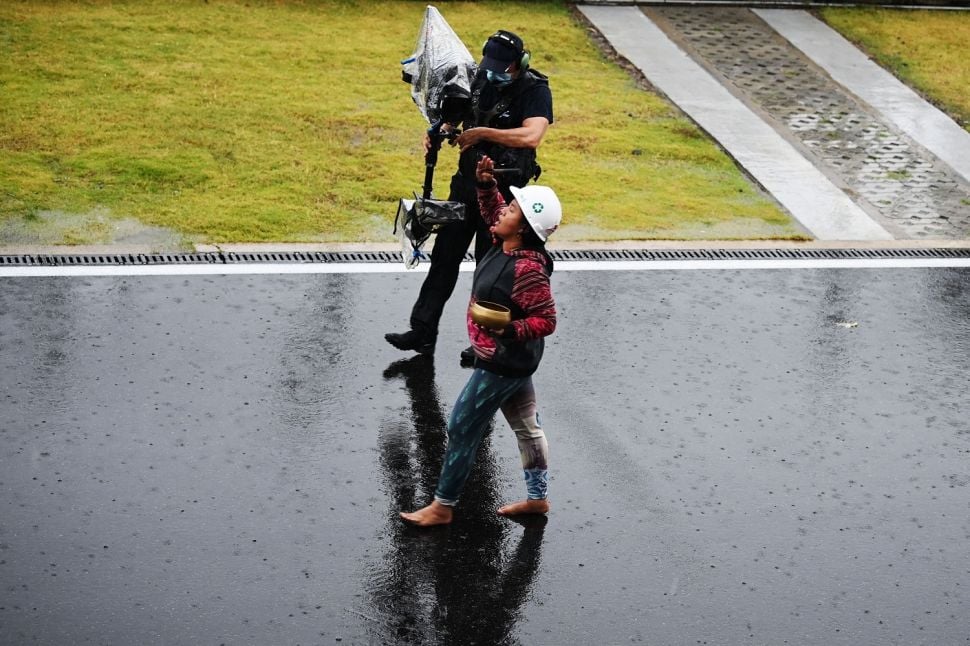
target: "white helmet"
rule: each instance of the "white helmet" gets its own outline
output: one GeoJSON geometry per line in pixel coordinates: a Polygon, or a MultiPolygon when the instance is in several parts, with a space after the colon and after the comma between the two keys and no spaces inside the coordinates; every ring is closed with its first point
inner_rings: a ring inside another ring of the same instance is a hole
{"type": "Polygon", "coordinates": [[[546,186],[528,185],[524,187],[510,187],[511,192],[518,203],[526,219],[539,238],[544,242],[559,226],[562,216],[562,210],[560,202],[553,189],[546,186]]]}

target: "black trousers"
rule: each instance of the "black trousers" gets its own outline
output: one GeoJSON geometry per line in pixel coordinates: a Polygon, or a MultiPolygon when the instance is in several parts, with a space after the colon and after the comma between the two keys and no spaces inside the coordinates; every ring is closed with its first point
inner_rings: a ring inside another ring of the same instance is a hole
{"type": "MultiPolygon", "coordinates": [[[[465,218],[464,222],[447,225],[437,232],[434,246],[431,253],[429,271],[422,285],[410,317],[410,327],[429,340],[436,340],[439,323],[445,304],[452,294],[458,279],[460,265],[472,239],[475,238],[475,258],[478,262],[492,246],[491,234],[480,214],[474,180],[470,181],[460,174],[455,174],[451,179],[449,199],[465,203],[465,218]]],[[[507,187],[499,186],[507,202],[511,202],[511,194],[507,187]]]]}

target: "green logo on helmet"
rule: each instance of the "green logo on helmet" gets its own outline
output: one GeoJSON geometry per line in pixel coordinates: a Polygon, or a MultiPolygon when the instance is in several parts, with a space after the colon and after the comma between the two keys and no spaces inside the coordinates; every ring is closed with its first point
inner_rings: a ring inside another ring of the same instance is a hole
{"type": "Polygon", "coordinates": [[[542,212],[544,207],[543,204],[536,202],[538,203],[533,203],[532,208],[533,212],[537,214],[542,212]]]}

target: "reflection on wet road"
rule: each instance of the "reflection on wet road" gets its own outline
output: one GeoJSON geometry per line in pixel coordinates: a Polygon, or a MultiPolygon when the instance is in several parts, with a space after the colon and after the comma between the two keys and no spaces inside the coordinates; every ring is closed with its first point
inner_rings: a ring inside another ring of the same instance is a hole
{"type": "MultiPolygon", "coordinates": [[[[421,275],[173,276],[2,279],[0,299],[0,643],[343,643],[360,644],[815,643],[820,644],[963,643],[970,631],[966,596],[970,542],[970,433],[967,370],[970,353],[970,269],[829,269],[558,273],[553,277],[562,321],[535,381],[551,452],[550,519],[521,525],[495,516],[494,509],[521,493],[515,437],[500,418],[487,439],[453,525],[428,532],[406,527],[395,514],[428,501],[440,468],[447,414],[468,373],[457,366],[463,339],[462,297],[449,303],[435,361],[408,357],[384,344],[381,335],[403,323],[421,275]]],[[[469,276],[463,275],[456,294],[467,293],[469,276]]]]}
{"type": "Polygon", "coordinates": [[[445,441],[446,418],[438,398],[433,360],[419,356],[393,362],[384,372],[385,379],[402,378],[410,402],[402,417],[381,427],[380,455],[390,502],[387,527],[393,546],[370,575],[369,586],[377,616],[385,623],[375,634],[381,643],[464,643],[497,644],[508,642],[538,568],[545,517],[526,519],[514,543],[510,537],[510,523],[489,512],[502,504],[497,492],[496,467],[486,438],[481,448],[481,457],[469,481],[462,506],[477,511],[473,516],[460,515],[452,526],[429,531],[405,525],[396,516],[396,512],[420,507],[431,500],[441,467],[445,441]]]}

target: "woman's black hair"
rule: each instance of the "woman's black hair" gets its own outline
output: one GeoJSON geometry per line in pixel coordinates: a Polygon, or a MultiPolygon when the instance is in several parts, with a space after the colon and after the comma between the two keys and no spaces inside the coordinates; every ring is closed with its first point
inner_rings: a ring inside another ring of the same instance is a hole
{"type": "Polygon", "coordinates": [[[522,234],[522,247],[540,252],[546,260],[547,274],[553,273],[554,263],[552,258],[546,249],[545,242],[541,240],[529,223],[525,221],[522,234]]]}
{"type": "Polygon", "coordinates": [[[529,248],[544,249],[545,243],[540,239],[538,235],[529,223],[526,220],[523,227],[522,238],[523,246],[529,248]]]}

